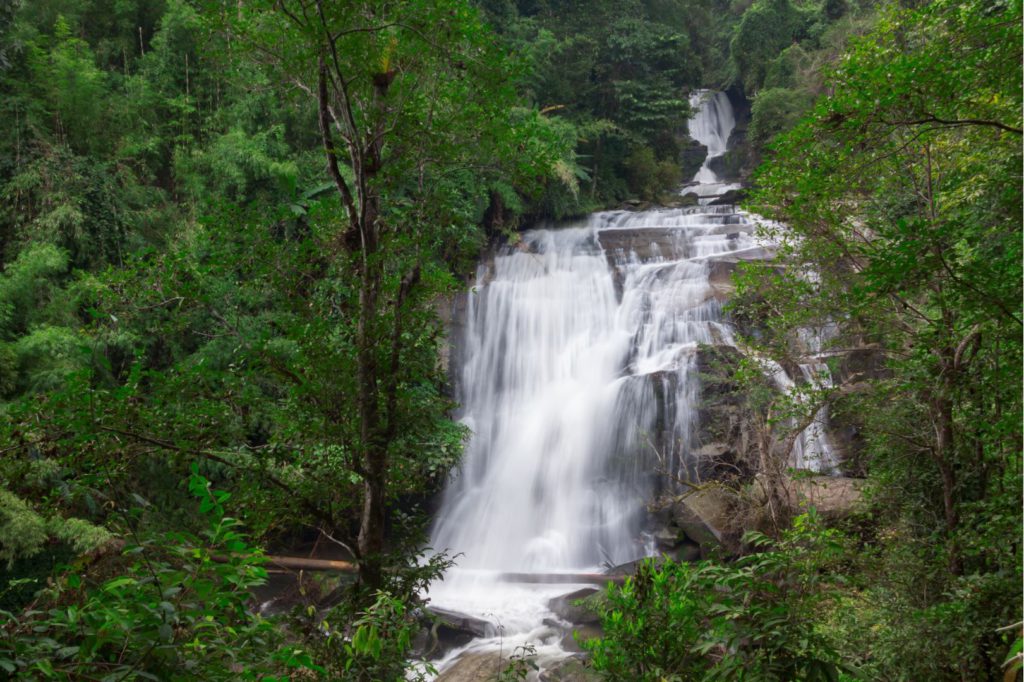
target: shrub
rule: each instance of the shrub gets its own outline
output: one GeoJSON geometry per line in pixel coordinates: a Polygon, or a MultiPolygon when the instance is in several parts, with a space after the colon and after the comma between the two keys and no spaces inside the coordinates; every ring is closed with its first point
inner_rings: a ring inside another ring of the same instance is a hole
{"type": "Polygon", "coordinates": [[[0,669],[11,676],[44,679],[150,679],[173,680],[198,679],[262,679],[298,668],[315,668],[308,654],[285,641],[284,633],[250,609],[250,589],[266,580],[262,556],[241,534],[239,521],[224,515],[223,503],[229,495],[211,491],[205,479],[193,473],[189,488],[200,498],[201,510],[209,515],[210,525],[201,538],[178,534],[143,538],[124,552],[127,567],[95,585],[74,570],[58,578],[37,599],[48,608],[31,607],[19,614],[0,612],[0,669]]]}
{"type": "Polygon", "coordinates": [[[814,627],[814,610],[825,598],[820,586],[819,570],[839,556],[840,545],[836,532],[819,528],[814,510],[796,519],[793,527],[777,543],[758,533],[747,533],[745,541],[761,551],[727,565],[706,561],[691,564],[670,562],[658,566],[648,560],[620,587],[610,587],[607,604],[601,608],[605,636],[584,643],[593,656],[594,667],[610,679],[657,680],[836,680],[841,669],[837,654],[814,627]]]}

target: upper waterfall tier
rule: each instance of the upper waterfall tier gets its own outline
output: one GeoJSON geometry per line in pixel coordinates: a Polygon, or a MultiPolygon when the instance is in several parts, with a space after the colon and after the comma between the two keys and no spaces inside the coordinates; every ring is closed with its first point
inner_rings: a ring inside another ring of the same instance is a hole
{"type": "Polygon", "coordinates": [[[698,90],[690,96],[690,105],[696,112],[689,122],[689,135],[707,148],[707,156],[690,184],[684,187],[683,193],[696,193],[701,199],[701,203],[706,203],[732,189],[738,189],[740,184],[724,182],[712,169],[710,165],[713,159],[720,157],[728,151],[728,141],[736,124],[734,110],[726,93],[698,90]]]}

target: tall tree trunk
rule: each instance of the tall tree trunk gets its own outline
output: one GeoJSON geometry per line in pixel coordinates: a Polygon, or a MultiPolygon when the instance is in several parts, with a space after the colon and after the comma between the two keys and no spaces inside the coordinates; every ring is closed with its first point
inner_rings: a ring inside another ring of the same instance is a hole
{"type": "Polygon", "coordinates": [[[383,276],[379,253],[377,196],[361,192],[363,209],[361,217],[361,279],[359,316],[357,328],[358,404],[363,467],[364,495],[358,544],[361,557],[360,576],[363,583],[372,590],[382,586],[382,554],[384,549],[388,446],[380,412],[378,380],[377,354],[380,334],[376,328],[383,276]]]}
{"type": "Polygon", "coordinates": [[[936,438],[935,459],[941,477],[945,528],[949,558],[949,570],[954,575],[961,575],[963,570],[962,559],[956,538],[958,519],[956,500],[955,442],[952,395],[957,371],[955,364],[955,351],[951,349],[943,349],[940,353],[939,393],[931,400],[931,409],[936,438]]]}

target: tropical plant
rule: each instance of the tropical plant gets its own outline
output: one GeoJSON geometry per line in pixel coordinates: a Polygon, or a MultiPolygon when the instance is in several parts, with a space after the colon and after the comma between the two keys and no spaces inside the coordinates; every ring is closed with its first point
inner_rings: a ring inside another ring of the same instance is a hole
{"type": "Polygon", "coordinates": [[[604,636],[583,642],[591,654],[594,668],[609,679],[666,680],[836,680],[841,668],[837,653],[815,626],[816,613],[827,599],[831,581],[823,573],[841,554],[841,538],[836,531],[823,529],[813,509],[794,520],[793,525],[777,542],[752,531],[743,539],[757,551],[730,564],[702,561],[694,564],[645,560],[621,587],[609,586],[607,601],[600,606],[604,636]]]}

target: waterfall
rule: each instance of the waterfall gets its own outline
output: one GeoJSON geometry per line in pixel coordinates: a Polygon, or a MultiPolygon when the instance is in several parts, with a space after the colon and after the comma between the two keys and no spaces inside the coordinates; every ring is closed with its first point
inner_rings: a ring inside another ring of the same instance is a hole
{"type": "MultiPolygon", "coordinates": [[[[457,565],[429,590],[433,605],[490,620],[494,637],[475,640],[471,648],[511,650],[515,645],[530,642],[543,660],[566,655],[561,645],[567,629],[548,608],[550,598],[572,590],[564,585],[521,585],[502,580],[506,572],[594,572],[651,554],[654,548],[642,536],[646,505],[656,493],[691,473],[701,381],[696,370],[698,347],[703,344],[735,345],[733,329],[720,308],[725,295],[712,280],[712,272],[727,273],[741,260],[771,257],[771,250],[754,238],[755,220],[733,207],[704,205],[691,208],[600,212],[568,228],[531,230],[481,264],[466,306],[457,381],[460,418],[472,431],[460,470],[447,487],[432,531],[431,547],[458,555],[457,565]]],[[[703,98],[690,130],[717,155],[723,153],[734,122],[728,100],[720,93],[703,98]]],[[[725,187],[705,164],[695,179],[704,196],[712,197],[725,187]]],[[[821,437],[801,444],[803,456],[820,447],[821,437]]]]}
{"type": "Polygon", "coordinates": [[[434,536],[434,545],[466,551],[460,567],[514,570],[532,570],[580,567],[599,564],[599,547],[617,558],[628,558],[629,524],[622,519],[631,512],[623,494],[630,483],[605,477],[600,426],[614,411],[615,386],[622,359],[629,347],[629,336],[616,325],[617,304],[612,278],[592,228],[526,232],[520,245],[496,257],[492,272],[483,266],[478,276],[477,293],[470,297],[461,381],[465,422],[474,433],[459,477],[447,492],[434,536]]]}
{"type": "Polygon", "coordinates": [[[690,96],[689,103],[695,113],[688,126],[690,137],[707,147],[707,156],[691,183],[683,188],[683,193],[694,193],[699,197],[702,204],[708,203],[715,197],[721,195],[730,190],[740,188],[741,184],[724,182],[710,166],[713,160],[726,154],[728,140],[735,126],[735,117],[732,105],[725,93],[700,90],[690,96]]]}

